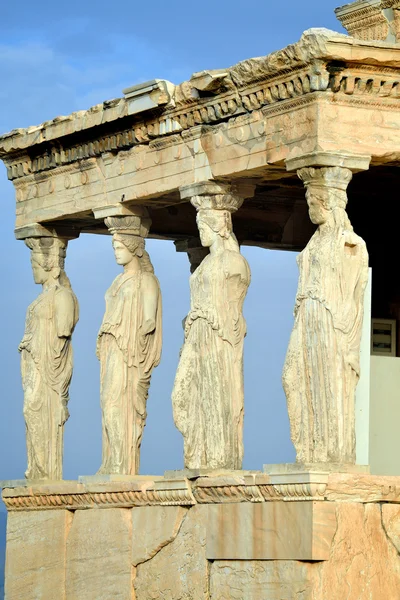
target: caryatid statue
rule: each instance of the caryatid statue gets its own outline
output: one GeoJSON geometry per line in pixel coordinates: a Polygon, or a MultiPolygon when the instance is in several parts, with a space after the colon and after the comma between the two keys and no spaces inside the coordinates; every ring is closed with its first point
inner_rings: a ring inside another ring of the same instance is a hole
{"type": "Polygon", "coordinates": [[[300,275],[295,308],[295,322],[290,341],[283,373],[283,384],[286,395],[291,428],[291,437],[296,449],[298,463],[332,463],[355,464],[355,393],[360,374],[360,347],[363,317],[364,296],[368,278],[368,255],[365,243],[354,231],[346,212],[347,198],[346,189],[353,175],[349,169],[338,167],[322,168],[304,168],[297,172],[307,188],[306,196],[311,220],[318,228],[303,252],[298,257],[300,275]]]}
{"type": "Polygon", "coordinates": [[[34,480],[45,479],[62,480],[63,442],[63,428],[69,416],[68,407],[69,389],[73,368],[73,357],[71,339],[79,314],[78,302],[64,270],[67,240],[55,237],[38,237],[25,240],[26,245],[31,249],[31,261],[35,283],[43,285],[42,291],[36,300],[28,307],[24,337],[19,346],[24,397],[24,414],[26,429],[28,468],[25,474],[26,479],[34,480]]]}
{"type": "Polygon", "coordinates": [[[248,191],[248,195],[239,195],[233,186],[209,183],[191,186],[181,189],[182,198],[189,198],[197,210],[197,221],[201,242],[210,251],[190,277],[191,307],[185,321],[185,339],[175,380],[172,398],[175,424],[184,437],[184,462],[186,468],[241,469],[243,454],[243,424],[244,402],[243,369],[243,348],[246,326],[242,311],[251,276],[249,265],[240,253],[238,242],[233,232],[231,213],[239,209],[244,198],[253,195],[254,188],[248,191]]]}
{"type": "Polygon", "coordinates": [[[131,475],[138,474],[139,470],[141,440],[146,419],[146,406],[152,370],[160,363],[162,343],[162,315],[160,287],[148,254],[145,248],[145,241],[151,222],[149,218],[135,215],[109,217],[104,220],[113,236],[113,247],[117,263],[123,267],[123,273],[117,276],[106,294],[106,310],[98,336],[97,355],[100,361],[101,400],[103,441],[103,459],[99,473],[131,475]]]}

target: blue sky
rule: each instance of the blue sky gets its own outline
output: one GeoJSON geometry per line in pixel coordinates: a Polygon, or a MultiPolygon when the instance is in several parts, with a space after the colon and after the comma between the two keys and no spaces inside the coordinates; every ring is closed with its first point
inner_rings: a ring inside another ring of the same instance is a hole
{"type": "MultiPolygon", "coordinates": [[[[248,4],[205,0],[201,3],[152,1],[136,3],[124,0],[114,4],[100,0],[32,3],[24,0],[17,6],[7,2],[0,10],[0,132],[35,124],[121,95],[122,89],[149,79],[160,78],[179,83],[196,71],[230,66],[243,59],[267,54],[299,39],[303,30],[314,26],[342,30],[333,13],[338,0],[288,0],[284,3],[257,0],[248,4]]],[[[291,462],[294,458],[280,377],[291,327],[297,272],[294,254],[245,247],[242,252],[250,263],[253,279],[245,306],[248,334],[245,345],[245,469],[260,469],[265,462],[291,462]]],[[[81,306],[81,318],[74,335],[75,371],[70,391],[70,419],[65,428],[65,478],[76,479],[78,475],[95,473],[101,462],[101,442],[98,362],[95,356],[95,342],[104,309],[104,293],[120,270],[113,257],[110,239],[105,237],[85,236],[70,244],[66,267],[81,306]]],[[[3,216],[0,221],[0,259],[2,333],[0,341],[0,377],[3,385],[0,406],[0,479],[23,478],[26,460],[21,388],[17,347],[23,333],[26,308],[41,290],[32,281],[28,249],[13,237],[15,200],[13,186],[7,181],[4,167],[0,164],[0,190],[3,216]]],[[[142,473],[161,474],[165,469],[182,468],[182,440],[173,423],[170,397],[183,334],[181,324],[189,305],[189,266],[185,256],[176,253],[172,242],[149,241],[148,248],[162,287],[164,310],[164,341],[162,363],[154,372],[148,404],[148,420],[142,448],[142,473]]]]}

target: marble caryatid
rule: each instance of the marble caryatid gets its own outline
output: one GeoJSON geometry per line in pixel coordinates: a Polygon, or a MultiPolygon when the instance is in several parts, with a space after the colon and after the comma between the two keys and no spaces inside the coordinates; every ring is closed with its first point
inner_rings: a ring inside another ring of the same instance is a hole
{"type": "Polygon", "coordinates": [[[31,250],[31,261],[35,283],[43,285],[42,292],[28,308],[24,336],[19,346],[24,397],[24,415],[26,427],[27,453],[28,464],[25,478],[32,480],[46,479],[55,480],[62,480],[63,442],[63,433],[64,425],[69,416],[68,408],[69,388],[73,370],[73,356],[71,339],[79,314],[78,302],[64,270],[67,243],[65,239],[54,237],[28,238],[25,243],[31,250]]]}
{"type": "Polygon", "coordinates": [[[162,344],[162,316],[160,287],[148,254],[145,248],[145,239],[151,223],[150,218],[138,216],[117,216],[104,219],[113,237],[113,247],[117,263],[123,267],[123,273],[117,276],[106,294],[106,311],[98,334],[97,355],[100,361],[101,398],[103,441],[103,458],[99,473],[131,475],[138,474],[139,470],[141,440],[146,419],[146,406],[152,370],[159,364],[162,344]]]}
{"type": "Polygon", "coordinates": [[[243,199],[229,191],[219,190],[207,193],[207,185],[203,194],[196,195],[197,186],[193,186],[192,204],[197,208],[197,222],[202,245],[210,251],[190,277],[191,307],[185,321],[185,339],[176,376],[172,397],[175,424],[184,437],[184,460],[186,468],[241,469],[243,454],[243,444],[242,439],[244,403],[243,374],[243,348],[246,326],[242,311],[244,301],[250,282],[250,268],[240,252],[238,243],[232,229],[231,213],[241,206],[243,199]]]}
{"type": "Polygon", "coordinates": [[[346,212],[347,198],[346,189],[353,175],[349,169],[337,167],[322,168],[304,168],[297,172],[307,188],[306,194],[311,221],[319,227],[298,259],[300,275],[295,308],[295,322],[290,341],[283,373],[283,384],[287,399],[292,439],[296,449],[298,462],[355,464],[355,392],[360,374],[360,348],[363,314],[364,295],[368,279],[368,255],[365,242],[354,232],[346,212]]]}

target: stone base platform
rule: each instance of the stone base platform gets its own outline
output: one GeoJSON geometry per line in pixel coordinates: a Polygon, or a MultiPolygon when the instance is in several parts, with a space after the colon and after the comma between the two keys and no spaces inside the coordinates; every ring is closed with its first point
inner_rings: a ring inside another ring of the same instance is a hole
{"type": "Polygon", "coordinates": [[[222,473],[189,478],[141,477],[120,480],[44,483],[3,488],[3,499],[8,510],[6,565],[6,600],[33,598],[37,600],[342,600],[395,600],[400,598],[400,477],[378,477],[363,473],[298,472],[295,478],[289,473],[287,479],[259,472],[222,473]]]}

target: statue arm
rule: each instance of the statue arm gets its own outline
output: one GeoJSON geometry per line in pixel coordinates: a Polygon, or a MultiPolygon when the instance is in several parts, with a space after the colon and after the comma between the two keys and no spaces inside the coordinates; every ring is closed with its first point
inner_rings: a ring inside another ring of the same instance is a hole
{"type": "Polygon", "coordinates": [[[346,232],[343,242],[343,253],[341,275],[341,305],[345,312],[342,318],[345,322],[349,317],[351,321],[354,308],[358,314],[363,304],[365,288],[368,280],[368,255],[365,243],[362,239],[352,232],[346,232]]]}
{"type": "Polygon", "coordinates": [[[160,293],[158,281],[154,276],[143,278],[141,289],[143,310],[143,321],[141,325],[141,334],[145,336],[153,332],[156,328],[158,304],[159,304],[159,295],[160,293]]]}
{"type": "Polygon", "coordinates": [[[71,337],[73,331],[76,323],[76,309],[74,299],[72,293],[67,290],[58,290],[55,295],[55,320],[57,335],[60,338],[67,338],[71,337]]]}
{"type": "Polygon", "coordinates": [[[241,342],[245,334],[245,326],[242,313],[243,303],[250,281],[250,271],[246,261],[238,252],[237,255],[226,257],[225,266],[225,275],[227,279],[227,301],[229,308],[225,317],[225,321],[224,330],[233,345],[241,342]]]}
{"type": "Polygon", "coordinates": [[[362,323],[364,311],[364,300],[365,292],[368,281],[368,254],[365,243],[362,239],[354,235],[348,240],[346,240],[345,247],[345,253],[347,256],[348,265],[344,275],[351,286],[348,295],[352,294],[352,300],[354,304],[354,315],[352,321],[349,325],[349,361],[355,371],[359,374],[360,368],[359,364],[360,346],[362,331],[362,323]],[[358,268],[353,267],[355,262],[358,268]]]}

